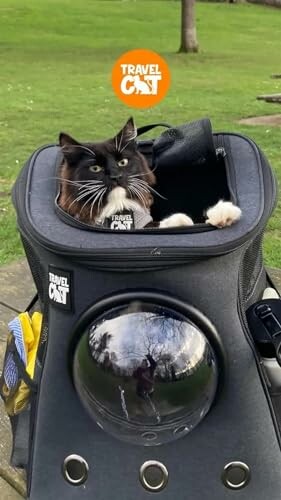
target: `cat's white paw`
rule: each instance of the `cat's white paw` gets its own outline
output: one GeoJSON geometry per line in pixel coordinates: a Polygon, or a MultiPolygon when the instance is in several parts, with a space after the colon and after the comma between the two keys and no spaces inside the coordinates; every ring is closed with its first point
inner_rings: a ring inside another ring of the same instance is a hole
{"type": "Polygon", "coordinates": [[[224,228],[222,227],[230,226],[236,222],[241,218],[242,213],[240,208],[229,201],[220,200],[217,204],[209,208],[206,213],[207,217],[206,223],[208,223],[219,228],[224,228]]]}
{"type": "Polygon", "coordinates": [[[186,215],[187,214],[180,213],[176,213],[166,218],[161,221],[159,227],[161,228],[178,227],[185,226],[189,226],[194,224],[191,218],[186,215]]]}

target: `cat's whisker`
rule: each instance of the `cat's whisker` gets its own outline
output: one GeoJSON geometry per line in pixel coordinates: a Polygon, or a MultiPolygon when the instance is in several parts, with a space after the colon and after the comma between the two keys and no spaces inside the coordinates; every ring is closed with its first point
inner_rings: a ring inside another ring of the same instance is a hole
{"type": "Polygon", "coordinates": [[[97,195],[97,193],[95,193],[91,195],[86,201],[81,208],[79,213],[79,217],[83,210],[93,199],[93,197],[95,202],[95,198],[97,195]]]}
{"type": "MultiPolygon", "coordinates": [[[[81,213],[88,203],[91,202],[91,201],[97,194],[95,191],[86,201],[83,205],[80,210],[79,215],[79,217],[81,213]]],[[[102,190],[103,190],[107,188],[102,188],[102,190]]]]}
{"type": "MultiPolygon", "coordinates": [[[[92,193],[98,189],[100,189],[100,186],[94,186],[96,187],[89,188],[85,188],[83,193],[80,192],[78,194],[79,198],[81,194],[88,194],[92,193]]],[[[73,198],[73,193],[70,193],[65,202],[67,204],[69,200],[73,198]]],[[[79,189],[77,190],[79,191],[79,189]]],[[[76,199],[77,201],[77,198],[76,199]]]]}
{"type": "Polygon", "coordinates": [[[90,195],[88,196],[95,194],[99,191],[100,188],[95,188],[97,189],[88,190],[79,195],[79,197],[75,199],[78,201],[79,201],[84,198],[86,197],[84,196],[90,195]]]}
{"type": "MultiPolygon", "coordinates": [[[[94,152],[90,149],[87,147],[83,145],[77,145],[79,144],[75,145],[71,144],[71,148],[75,147],[78,148],[82,149],[88,152],[92,156],[95,158],[96,158],[96,156],[94,152]]],[[[61,147],[62,151],[64,150],[64,146],[61,147]]]]}
{"type": "Polygon", "coordinates": [[[100,188],[98,186],[96,189],[91,191],[87,190],[87,191],[81,194],[75,198],[74,199],[69,206],[68,209],[69,210],[74,203],[77,203],[87,196],[90,195],[95,195],[96,193],[100,188]]]}
{"type": "Polygon", "coordinates": [[[90,189],[91,191],[91,189],[100,188],[102,187],[103,183],[98,185],[94,184],[86,184],[84,185],[79,187],[78,190],[79,191],[90,189]]]}
{"type": "MultiPolygon", "coordinates": [[[[122,141],[121,140],[119,146],[119,151],[117,152],[121,153],[125,150],[132,140],[134,140],[137,136],[137,129],[135,128],[132,134],[129,138],[127,142],[123,148],[121,150],[120,147],[122,143],[122,141]]],[[[123,129],[122,131],[122,139],[123,141],[123,129]]]]}
{"type": "Polygon", "coordinates": [[[146,180],[136,178],[135,180],[134,178],[134,182],[139,183],[137,184],[142,185],[146,187],[149,187],[149,185],[146,180]]]}
{"type": "Polygon", "coordinates": [[[127,187],[127,191],[131,199],[132,197],[133,199],[133,194],[131,190],[129,184],[127,187]]]}
{"type": "Polygon", "coordinates": [[[92,214],[95,203],[97,202],[102,193],[102,191],[99,191],[96,195],[94,199],[91,204],[90,214],[90,218],[92,221],[92,214]]]}
{"type": "Polygon", "coordinates": [[[169,199],[164,196],[160,194],[160,193],[150,186],[148,186],[149,191],[150,191],[154,194],[158,196],[162,199],[167,201],[169,199]]]}
{"type": "Polygon", "coordinates": [[[141,187],[146,190],[148,190],[153,193],[160,197],[161,198],[165,200],[167,200],[167,198],[162,195],[148,184],[148,183],[143,180],[139,179],[135,179],[135,181],[139,188],[141,187]]]}
{"type": "Polygon", "coordinates": [[[156,165],[154,168],[149,171],[151,172],[148,172],[140,174],[134,174],[127,176],[130,178],[137,178],[150,175],[157,169],[156,165]]]}
{"type": "Polygon", "coordinates": [[[94,180],[88,181],[90,180],[86,181],[79,181],[81,182],[77,181],[77,182],[82,184],[83,185],[88,185],[86,184],[92,185],[96,185],[104,183],[102,182],[104,181],[94,180]]]}
{"type": "Polygon", "coordinates": [[[96,180],[89,181],[89,180],[74,181],[60,177],[55,176],[51,176],[44,179],[41,179],[35,182],[46,182],[50,180],[58,180],[64,183],[70,184],[74,185],[79,186],[82,184],[91,182],[96,183],[102,183],[102,181],[96,180]]]}
{"type": "Polygon", "coordinates": [[[118,148],[118,152],[120,153],[121,151],[120,150],[123,139],[123,130],[125,129],[122,129],[121,133],[120,140],[118,148]]]}
{"type": "Polygon", "coordinates": [[[103,182],[101,181],[94,180],[92,181],[87,180],[81,181],[73,181],[66,179],[60,179],[64,182],[65,182],[77,185],[82,185],[82,186],[90,183],[93,184],[100,184],[103,182]]]}
{"type": "Polygon", "coordinates": [[[148,193],[149,193],[149,188],[148,190],[149,186],[148,185],[146,186],[141,185],[138,183],[134,181],[130,181],[130,185],[133,186],[143,192],[148,193]]]}
{"type": "Polygon", "coordinates": [[[131,138],[121,150],[119,150],[119,153],[122,153],[127,147],[130,143],[132,139],[131,138]]]}
{"type": "Polygon", "coordinates": [[[132,193],[134,193],[141,202],[142,202],[146,207],[147,203],[144,197],[142,192],[135,186],[131,184],[129,185],[131,186],[129,186],[132,193]]]}
{"type": "Polygon", "coordinates": [[[98,203],[98,208],[97,213],[99,214],[102,201],[107,190],[106,186],[102,191],[103,191],[98,203]]]}

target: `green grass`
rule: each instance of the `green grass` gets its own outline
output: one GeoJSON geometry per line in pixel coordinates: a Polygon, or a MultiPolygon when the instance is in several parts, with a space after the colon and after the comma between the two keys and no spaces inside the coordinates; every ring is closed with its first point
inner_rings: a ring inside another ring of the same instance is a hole
{"type": "MultiPolygon", "coordinates": [[[[45,143],[55,142],[60,130],[68,131],[79,139],[104,138],[116,131],[132,111],[117,100],[111,88],[110,77],[112,65],[120,54],[132,48],[147,47],[159,52],[167,59],[172,75],[172,84],[168,95],[161,104],[148,110],[133,110],[137,123],[143,124],[162,119],[175,124],[205,116],[211,117],[214,129],[241,132],[252,137],[265,151],[279,179],[281,178],[281,129],[272,127],[249,127],[238,125],[236,121],[243,117],[281,112],[281,106],[266,104],[255,99],[257,94],[281,91],[281,81],[269,79],[271,73],[281,72],[280,61],[281,45],[280,32],[281,10],[247,4],[198,4],[196,8],[200,54],[180,55],[176,53],[179,46],[180,2],[168,0],[107,1],[81,0],[77,3],[70,0],[28,0],[0,0],[0,140],[1,148],[0,173],[0,263],[9,262],[23,253],[16,231],[16,222],[9,195],[11,187],[22,165],[35,148],[45,143]]],[[[269,224],[265,241],[265,255],[267,264],[281,267],[281,253],[278,248],[281,243],[280,222],[281,204],[269,224]]]]}

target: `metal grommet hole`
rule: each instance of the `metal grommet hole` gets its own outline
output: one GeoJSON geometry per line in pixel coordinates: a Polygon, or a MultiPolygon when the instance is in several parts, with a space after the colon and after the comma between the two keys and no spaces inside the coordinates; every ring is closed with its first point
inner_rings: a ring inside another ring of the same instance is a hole
{"type": "Polygon", "coordinates": [[[180,426],[174,430],[174,434],[176,435],[188,432],[189,429],[188,428],[186,425],[181,425],[183,426],[180,426]]]}
{"type": "Polygon", "coordinates": [[[157,439],[157,434],[154,432],[146,432],[142,434],[142,438],[146,439],[148,441],[152,441],[156,439],[157,439]]]}
{"type": "Polygon", "coordinates": [[[158,492],[165,488],[167,484],[168,480],[168,471],[166,467],[160,462],[151,460],[146,462],[141,466],[140,471],[140,480],[143,487],[147,490],[151,492],[158,492]]]}
{"type": "Polygon", "coordinates": [[[248,483],[250,479],[250,469],[245,463],[236,461],[237,462],[232,462],[226,465],[223,472],[222,476],[222,480],[225,486],[230,489],[235,490],[241,489],[245,487],[248,483]]]}
{"type": "Polygon", "coordinates": [[[77,486],[82,484],[87,480],[89,467],[85,459],[79,455],[73,454],[65,458],[63,465],[63,473],[64,477],[69,483],[73,485],[77,485],[77,486]]]}

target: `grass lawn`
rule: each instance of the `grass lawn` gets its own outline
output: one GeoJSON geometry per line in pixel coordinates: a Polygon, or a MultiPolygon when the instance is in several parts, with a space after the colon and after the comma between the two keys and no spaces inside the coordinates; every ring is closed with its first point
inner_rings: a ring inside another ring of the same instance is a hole
{"type": "MultiPolygon", "coordinates": [[[[265,126],[250,127],[238,125],[236,121],[243,117],[281,112],[281,106],[268,104],[256,100],[256,94],[281,91],[281,80],[270,80],[270,75],[281,71],[281,39],[280,34],[281,10],[247,4],[198,4],[196,8],[200,54],[180,55],[176,53],[179,46],[180,3],[172,0],[139,0],[135,1],[107,0],[81,0],[77,3],[70,0],[28,0],[0,0],[0,140],[1,148],[0,171],[0,265],[22,256],[22,249],[16,231],[15,214],[10,201],[10,190],[20,168],[34,149],[45,143],[56,142],[59,131],[65,130],[82,140],[108,137],[120,127],[132,111],[117,100],[111,88],[110,77],[112,65],[118,56],[129,49],[141,47],[151,48],[165,57],[171,69],[172,83],[168,96],[161,104],[148,110],[132,110],[139,125],[159,120],[164,120],[176,124],[206,116],[210,116],[215,130],[238,131],[250,136],[264,149],[280,181],[281,178],[281,129],[265,126]]],[[[265,256],[268,265],[281,267],[281,205],[280,203],[268,226],[265,242],[265,256]]]]}

